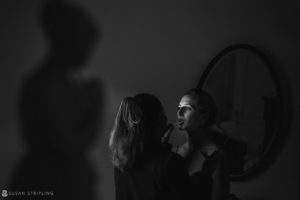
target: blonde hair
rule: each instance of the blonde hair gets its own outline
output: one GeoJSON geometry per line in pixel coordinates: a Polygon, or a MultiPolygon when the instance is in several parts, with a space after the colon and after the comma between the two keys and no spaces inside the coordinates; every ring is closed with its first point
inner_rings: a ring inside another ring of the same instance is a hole
{"type": "Polygon", "coordinates": [[[164,112],[161,104],[159,100],[154,96],[149,94],[139,94],[134,97],[128,97],[124,98],[119,107],[118,112],[116,116],[114,125],[110,135],[109,144],[112,154],[112,161],[113,165],[123,170],[125,168],[131,168],[134,164],[137,159],[144,153],[145,149],[151,147],[155,141],[153,130],[153,123],[157,123],[159,114],[164,112]]]}

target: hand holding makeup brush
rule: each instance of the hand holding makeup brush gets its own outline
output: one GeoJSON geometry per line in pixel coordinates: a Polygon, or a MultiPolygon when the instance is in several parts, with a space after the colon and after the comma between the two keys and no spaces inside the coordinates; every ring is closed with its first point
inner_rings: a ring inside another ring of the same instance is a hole
{"type": "Polygon", "coordinates": [[[172,124],[168,124],[167,127],[166,132],[162,138],[161,137],[161,141],[163,144],[167,144],[169,140],[171,134],[174,129],[174,125],[172,124]]]}

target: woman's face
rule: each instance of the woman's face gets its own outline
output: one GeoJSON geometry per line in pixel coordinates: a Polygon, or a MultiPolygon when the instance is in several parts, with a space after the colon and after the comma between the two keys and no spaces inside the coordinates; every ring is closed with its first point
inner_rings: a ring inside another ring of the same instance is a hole
{"type": "Polygon", "coordinates": [[[178,125],[180,130],[191,131],[195,131],[202,128],[204,126],[207,116],[204,111],[200,106],[198,106],[196,97],[192,95],[184,95],[181,99],[178,108],[177,115],[178,125]]]}

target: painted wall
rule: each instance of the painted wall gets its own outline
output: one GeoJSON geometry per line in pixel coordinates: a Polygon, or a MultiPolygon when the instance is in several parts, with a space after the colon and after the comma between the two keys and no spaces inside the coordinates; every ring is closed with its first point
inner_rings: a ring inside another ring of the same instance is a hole
{"type": "MultiPolygon", "coordinates": [[[[126,1],[116,0],[105,1],[87,0],[72,0],[88,12],[102,30],[102,38],[98,43],[87,65],[88,71],[99,78],[104,84],[107,101],[104,120],[99,139],[96,143],[91,157],[100,175],[100,180],[98,186],[99,199],[114,199],[114,192],[112,168],[109,159],[109,152],[107,146],[108,135],[119,103],[124,96],[131,95],[140,92],[150,92],[158,96],[163,102],[170,121],[174,121],[178,101],[182,93],[187,89],[195,86],[204,69],[211,59],[222,49],[232,44],[239,43],[248,43],[258,47],[270,57],[273,65],[280,73],[280,77],[286,88],[290,90],[292,114],[291,129],[281,133],[287,135],[286,141],[273,165],[264,173],[255,178],[244,182],[232,183],[232,192],[244,200],[264,200],[299,199],[299,151],[298,142],[300,138],[299,133],[300,84],[299,77],[300,15],[299,11],[300,5],[296,0],[280,1],[265,1],[253,0],[235,1],[207,0],[199,1],[193,0],[183,1],[175,0],[171,1],[165,0],[144,1],[130,0],[126,1]]],[[[24,76],[36,67],[47,53],[47,44],[39,26],[38,15],[43,1],[37,0],[26,1],[8,0],[2,0],[0,8],[1,35],[0,83],[0,187],[4,188],[6,182],[12,174],[13,168],[25,150],[24,145],[21,140],[16,107],[16,100],[21,81],[24,76]]]]}

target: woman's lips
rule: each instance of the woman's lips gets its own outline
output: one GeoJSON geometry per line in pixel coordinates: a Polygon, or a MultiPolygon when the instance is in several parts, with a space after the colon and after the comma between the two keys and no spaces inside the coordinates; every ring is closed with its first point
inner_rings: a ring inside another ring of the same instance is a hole
{"type": "Polygon", "coordinates": [[[176,122],[175,125],[181,127],[183,125],[184,121],[182,120],[180,120],[176,122]]]}

